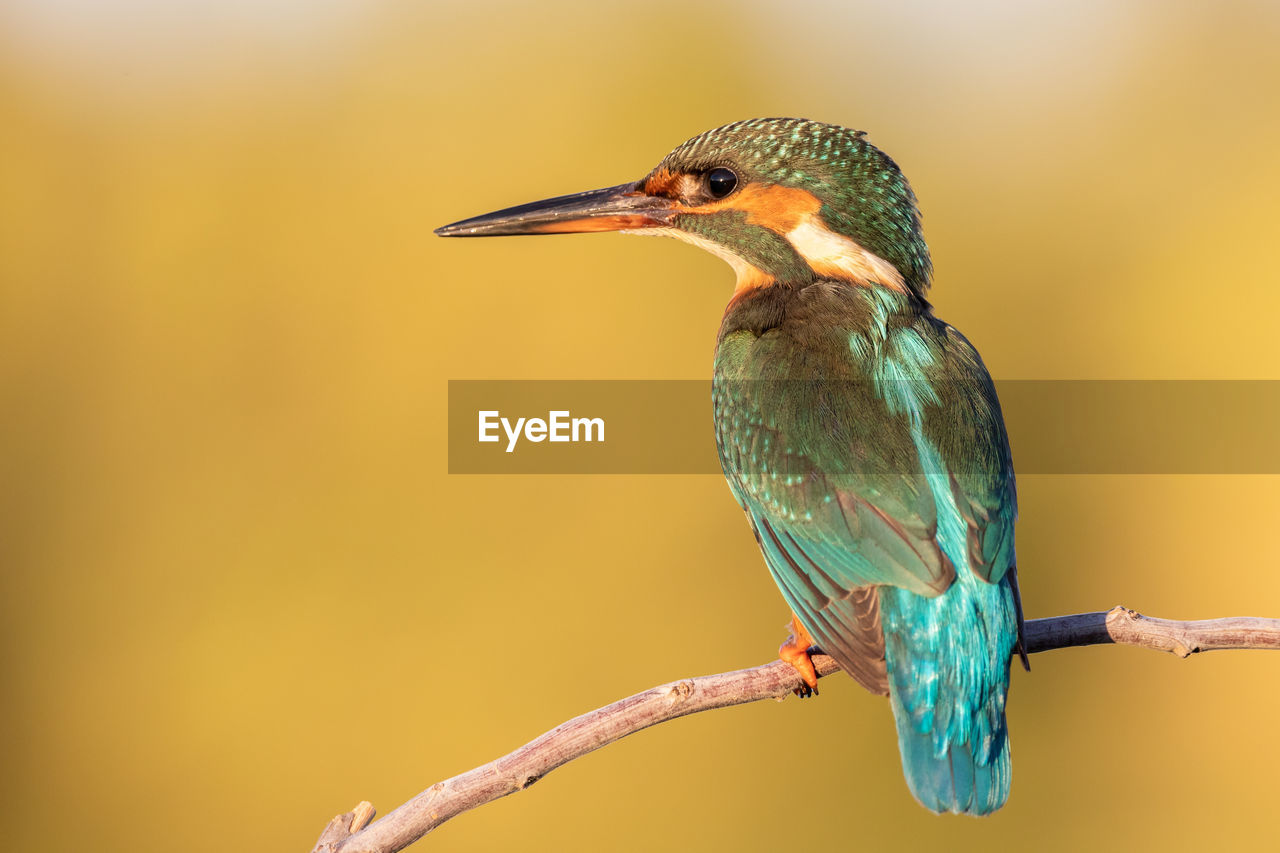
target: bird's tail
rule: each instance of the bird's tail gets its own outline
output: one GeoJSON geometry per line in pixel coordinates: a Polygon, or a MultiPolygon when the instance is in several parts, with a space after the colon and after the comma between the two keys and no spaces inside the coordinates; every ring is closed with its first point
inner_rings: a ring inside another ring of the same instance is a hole
{"type": "Polygon", "coordinates": [[[913,796],[924,806],[938,813],[951,812],[979,816],[992,813],[1004,805],[1009,795],[1011,779],[1011,759],[1005,717],[1002,711],[992,736],[998,741],[989,745],[985,754],[968,742],[950,742],[941,751],[936,747],[933,727],[921,732],[913,716],[899,703],[891,682],[891,698],[897,729],[904,774],[913,796]]]}

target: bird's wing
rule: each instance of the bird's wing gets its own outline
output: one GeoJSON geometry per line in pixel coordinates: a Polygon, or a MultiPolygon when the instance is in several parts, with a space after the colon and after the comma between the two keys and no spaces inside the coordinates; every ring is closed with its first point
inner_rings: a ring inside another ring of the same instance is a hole
{"type": "Polygon", "coordinates": [[[933,398],[925,410],[922,425],[922,436],[937,450],[942,467],[950,483],[950,491],[967,528],[965,548],[968,566],[982,579],[996,584],[1014,564],[1014,524],[1017,514],[1016,487],[1009,443],[995,387],[975,349],[957,329],[934,320],[936,352],[929,381],[933,398]]]}
{"type": "Polygon", "coordinates": [[[732,490],[749,517],[771,571],[788,602],[817,643],[870,690],[886,692],[877,586],[887,584],[929,597],[944,592],[955,578],[956,564],[967,562],[978,576],[994,583],[1012,566],[1015,505],[1011,464],[993,388],[980,361],[975,361],[986,388],[972,378],[976,354],[956,332],[958,338],[931,336],[935,360],[956,361],[954,372],[929,383],[938,393],[920,402],[917,420],[887,399],[885,389],[869,374],[810,363],[797,371],[794,353],[781,358],[767,338],[743,340],[751,354],[728,343],[713,392],[720,458],[732,490]],[[947,531],[940,531],[936,489],[949,488],[966,529],[951,533],[957,547],[949,547],[947,531]],[[777,379],[765,372],[786,361],[791,374],[826,377],[820,380],[777,379]],[[925,459],[921,447],[937,449],[925,459]]]}
{"type": "Polygon", "coordinates": [[[739,383],[717,382],[714,394],[718,444],[724,471],[734,495],[745,510],[773,577],[790,606],[821,648],[870,691],[888,693],[877,587],[886,583],[931,596],[944,591],[954,578],[954,569],[936,542],[936,512],[929,484],[912,461],[896,472],[862,478],[822,452],[833,432],[842,436],[835,440],[857,445],[864,436],[849,435],[850,428],[831,421],[843,421],[844,405],[824,405],[820,398],[833,389],[814,383],[751,381],[739,383]],[[812,413],[812,424],[797,418],[772,419],[768,413],[812,413]]]}

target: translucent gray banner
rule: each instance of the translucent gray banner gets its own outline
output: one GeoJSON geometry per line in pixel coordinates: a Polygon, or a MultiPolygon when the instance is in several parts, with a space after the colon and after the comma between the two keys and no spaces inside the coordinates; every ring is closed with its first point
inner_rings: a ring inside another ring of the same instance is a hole
{"type": "MultiPolygon", "coordinates": [[[[1044,381],[1018,380],[996,383],[1018,474],[1280,474],[1280,381],[1044,381]]],[[[710,381],[624,380],[584,381],[449,381],[449,473],[460,474],[719,474],[710,381]]],[[[811,406],[812,419],[836,436],[847,433],[847,418],[881,418],[885,390],[861,383],[836,384],[799,381],[778,383],[743,383],[724,390],[738,399],[759,402],[766,413],[788,406],[811,406]]],[[[888,396],[929,400],[930,393],[950,406],[968,399],[966,389],[896,387],[888,396]]],[[[856,454],[849,454],[850,472],[827,471],[832,474],[857,472],[856,454]]]]}

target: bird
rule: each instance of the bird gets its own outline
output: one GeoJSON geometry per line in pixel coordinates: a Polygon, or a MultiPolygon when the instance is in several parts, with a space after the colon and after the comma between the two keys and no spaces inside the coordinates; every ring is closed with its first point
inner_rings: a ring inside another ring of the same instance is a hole
{"type": "Polygon", "coordinates": [[[1009,442],[993,380],[977,351],[957,329],[936,317],[927,297],[934,274],[916,196],[897,164],[860,131],[807,119],[765,118],[739,121],[700,134],[673,149],[640,181],[506,208],[435,229],[443,237],[615,232],[676,237],[726,260],[736,274],[735,287],[720,324],[712,370],[714,425],[721,468],[759,544],[769,572],[791,610],[790,635],[778,654],[800,674],[802,697],[817,691],[812,655],[822,650],[867,690],[890,700],[907,787],[918,802],[936,813],[989,814],[1006,804],[1012,778],[1006,707],[1013,654],[1028,670],[1015,556],[1016,484],[1009,442]]]}

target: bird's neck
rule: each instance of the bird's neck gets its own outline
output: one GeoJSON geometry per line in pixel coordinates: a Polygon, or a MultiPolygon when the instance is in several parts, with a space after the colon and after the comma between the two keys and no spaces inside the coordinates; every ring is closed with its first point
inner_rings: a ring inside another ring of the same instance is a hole
{"type": "Polygon", "coordinates": [[[773,281],[766,286],[738,290],[727,306],[720,329],[720,339],[736,331],[747,330],[758,336],[776,328],[789,327],[797,334],[813,333],[823,329],[839,330],[844,333],[861,332],[883,337],[888,327],[912,323],[919,315],[931,313],[929,304],[912,292],[874,285],[869,286],[838,279],[822,279],[808,282],[773,281]]]}

